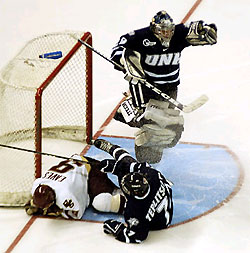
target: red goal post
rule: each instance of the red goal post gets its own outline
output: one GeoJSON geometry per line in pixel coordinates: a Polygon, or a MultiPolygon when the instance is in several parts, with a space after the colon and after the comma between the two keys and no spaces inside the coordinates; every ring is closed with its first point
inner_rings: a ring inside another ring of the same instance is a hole
{"type": "MultiPolygon", "coordinates": [[[[33,150],[43,153],[50,145],[45,143],[47,139],[64,140],[81,143],[83,148],[90,142],[92,135],[92,51],[73,38],[77,37],[92,46],[92,36],[90,32],[82,32],[68,31],[42,35],[29,41],[11,61],[1,70],[0,77],[0,143],[33,150]]],[[[22,206],[29,200],[31,189],[34,179],[41,176],[44,156],[0,147],[0,206],[22,206]]]]}

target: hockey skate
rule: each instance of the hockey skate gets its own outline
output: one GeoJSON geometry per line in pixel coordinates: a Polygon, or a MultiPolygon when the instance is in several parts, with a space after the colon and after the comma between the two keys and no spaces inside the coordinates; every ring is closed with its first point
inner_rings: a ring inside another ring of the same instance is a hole
{"type": "Polygon", "coordinates": [[[94,144],[95,147],[104,151],[108,153],[110,153],[110,151],[113,146],[113,144],[103,139],[99,139],[95,140],[93,144],[94,144]]]}

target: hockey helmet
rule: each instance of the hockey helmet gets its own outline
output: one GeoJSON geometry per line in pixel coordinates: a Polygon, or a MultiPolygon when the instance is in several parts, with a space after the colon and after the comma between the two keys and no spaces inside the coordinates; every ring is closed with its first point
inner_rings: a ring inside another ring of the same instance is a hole
{"type": "Polygon", "coordinates": [[[175,24],[173,23],[173,19],[170,17],[166,11],[162,10],[163,11],[159,11],[152,19],[150,26],[151,29],[155,35],[161,42],[164,47],[169,47],[170,41],[174,33],[175,28],[175,24]]]}
{"type": "Polygon", "coordinates": [[[141,199],[145,198],[148,194],[150,190],[149,184],[147,180],[143,174],[136,172],[131,172],[133,173],[129,173],[124,176],[121,181],[121,188],[124,193],[128,195],[137,199],[141,199]]]}
{"type": "Polygon", "coordinates": [[[50,186],[46,185],[39,185],[35,190],[33,196],[33,202],[37,207],[42,209],[47,208],[48,208],[55,202],[56,196],[54,191],[50,186]]]}

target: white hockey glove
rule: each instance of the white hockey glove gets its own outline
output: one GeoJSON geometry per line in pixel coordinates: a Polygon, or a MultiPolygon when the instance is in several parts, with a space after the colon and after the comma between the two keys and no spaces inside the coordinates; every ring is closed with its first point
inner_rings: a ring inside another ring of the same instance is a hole
{"type": "Polygon", "coordinates": [[[190,44],[195,46],[198,45],[212,45],[217,43],[217,28],[215,24],[204,24],[204,21],[196,21],[190,23],[188,35],[187,35],[186,39],[190,44]]]}
{"type": "Polygon", "coordinates": [[[183,124],[184,126],[184,118],[180,115],[180,111],[173,109],[168,109],[169,103],[164,101],[159,101],[151,99],[148,104],[145,111],[144,116],[145,119],[153,123],[148,124],[144,124],[140,129],[140,130],[135,133],[135,144],[138,146],[145,146],[152,147],[156,146],[160,149],[166,148],[175,146],[178,142],[184,129],[183,124]]]}

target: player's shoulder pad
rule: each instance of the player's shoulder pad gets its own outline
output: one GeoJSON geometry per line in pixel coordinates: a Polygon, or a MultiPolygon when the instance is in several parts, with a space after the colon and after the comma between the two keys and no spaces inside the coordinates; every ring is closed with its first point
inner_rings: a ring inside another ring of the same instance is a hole
{"type": "Polygon", "coordinates": [[[175,27],[175,33],[178,33],[185,34],[185,37],[187,35],[189,30],[189,26],[185,24],[181,23],[179,25],[178,23],[175,27]]]}
{"type": "Polygon", "coordinates": [[[146,27],[138,29],[132,31],[128,33],[129,36],[135,38],[135,39],[142,38],[143,38],[149,34],[147,33],[151,30],[150,29],[149,27],[146,27]]]}

